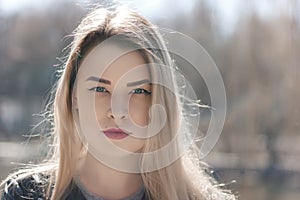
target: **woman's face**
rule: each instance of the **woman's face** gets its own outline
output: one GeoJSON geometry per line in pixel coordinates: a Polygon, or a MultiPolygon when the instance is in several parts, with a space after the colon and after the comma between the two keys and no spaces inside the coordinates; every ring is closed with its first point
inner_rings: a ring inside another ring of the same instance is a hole
{"type": "MultiPolygon", "coordinates": [[[[140,127],[147,127],[149,120],[148,114],[151,103],[151,80],[148,68],[141,54],[137,51],[132,51],[123,55],[117,54],[125,51],[114,45],[107,49],[99,48],[95,48],[84,58],[77,76],[76,96],[76,100],[75,104],[78,110],[79,122],[82,134],[89,145],[97,148],[104,143],[100,142],[106,139],[114,146],[130,152],[141,152],[144,146],[146,132],[140,130],[147,130],[140,127]]],[[[109,149],[103,149],[100,151],[106,151],[109,149]]]]}

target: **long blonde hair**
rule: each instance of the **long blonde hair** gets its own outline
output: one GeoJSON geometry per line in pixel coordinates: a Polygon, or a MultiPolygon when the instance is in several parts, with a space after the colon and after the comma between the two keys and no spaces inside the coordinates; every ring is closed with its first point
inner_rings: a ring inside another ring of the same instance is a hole
{"type": "MultiPolygon", "coordinates": [[[[73,106],[72,98],[75,79],[81,63],[84,58],[92,48],[109,38],[116,35],[141,49],[140,51],[149,63],[151,59],[158,60],[168,67],[173,65],[169,54],[165,51],[158,51],[156,48],[166,49],[165,44],[155,26],[137,13],[125,7],[120,7],[114,10],[110,10],[103,8],[98,8],[88,14],[81,22],[74,32],[74,39],[70,47],[68,58],[61,71],[61,75],[58,81],[53,106],[53,116],[54,124],[53,135],[54,149],[50,158],[44,166],[49,166],[39,170],[49,172],[51,177],[49,187],[48,195],[52,200],[60,199],[64,199],[68,194],[76,168],[76,164],[84,147],[80,139],[76,133],[74,116],[72,112],[73,106]]],[[[191,145],[188,152],[171,164],[158,170],[147,172],[142,172],[141,174],[147,194],[152,200],[201,199],[236,199],[230,192],[221,189],[205,170],[205,166],[197,156],[197,149],[196,145],[191,145]]],[[[178,123],[184,123],[180,110],[180,99],[161,87],[158,86],[153,89],[152,103],[163,105],[165,108],[167,116],[167,121],[160,133],[148,140],[145,147],[146,152],[154,151],[162,147],[172,140],[177,132],[178,123]]],[[[177,88],[172,70],[170,70],[164,75],[171,76],[167,79],[160,77],[162,80],[171,80],[174,92],[177,88]]],[[[151,72],[152,75],[163,76],[158,72],[151,72]]],[[[146,165],[149,160],[145,159],[143,164],[146,165]]],[[[173,150],[177,151],[177,145],[175,145],[173,150]]]]}

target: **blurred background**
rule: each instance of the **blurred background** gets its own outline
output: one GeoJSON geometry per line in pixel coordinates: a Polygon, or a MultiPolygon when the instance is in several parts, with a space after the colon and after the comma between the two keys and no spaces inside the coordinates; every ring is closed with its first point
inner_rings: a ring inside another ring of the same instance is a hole
{"type": "MultiPolygon", "coordinates": [[[[227,187],[237,192],[241,200],[295,200],[300,198],[300,163],[298,159],[300,151],[300,94],[299,90],[300,80],[300,0],[205,0],[133,0],[125,2],[158,26],[179,31],[195,39],[206,49],[217,65],[223,77],[227,95],[227,116],[222,134],[215,148],[205,159],[215,170],[215,174],[222,183],[229,183],[236,180],[227,187]]],[[[47,94],[56,80],[55,71],[63,54],[62,50],[71,40],[64,36],[71,34],[87,11],[88,6],[98,1],[70,0],[0,0],[0,180],[24,162],[34,161],[43,137],[43,133],[32,138],[30,142],[27,136],[31,129],[43,119],[41,113],[47,94]]],[[[209,101],[209,94],[205,93],[199,95],[205,103],[209,101]]],[[[38,134],[40,129],[36,129],[30,134],[38,134]]],[[[204,86],[199,84],[199,88],[204,86]]]]}

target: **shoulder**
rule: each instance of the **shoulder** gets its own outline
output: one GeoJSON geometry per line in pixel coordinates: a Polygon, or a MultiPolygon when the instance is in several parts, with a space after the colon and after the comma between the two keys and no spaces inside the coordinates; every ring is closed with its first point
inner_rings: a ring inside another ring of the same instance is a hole
{"type": "Polygon", "coordinates": [[[11,200],[28,199],[32,199],[37,200],[42,199],[46,199],[46,193],[49,186],[50,180],[50,176],[39,173],[36,173],[32,174],[19,174],[14,176],[7,181],[4,186],[2,195],[1,200],[11,200]]]}

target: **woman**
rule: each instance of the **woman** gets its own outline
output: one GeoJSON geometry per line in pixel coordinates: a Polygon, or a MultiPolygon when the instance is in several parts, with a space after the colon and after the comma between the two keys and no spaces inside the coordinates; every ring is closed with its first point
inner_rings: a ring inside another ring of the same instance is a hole
{"type": "Polygon", "coordinates": [[[213,180],[205,171],[204,165],[197,159],[197,149],[193,144],[184,153],[181,147],[182,140],[180,135],[188,135],[187,121],[183,112],[183,99],[179,94],[178,82],[175,78],[176,71],[161,37],[152,24],[136,13],[123,7],[111,11],[101,8],[96,9],[85,17],[76,30],[69,54],[56,88],[53,106],[53,136],[54,148],[50,159],[43,164],[33,168],[20,171],[10,176],[2,182],[3,190],[2,199],[95,199],[147,199],[151,200],[222,199],[235,199],[234,195],[219,188],[213,180]]]}

